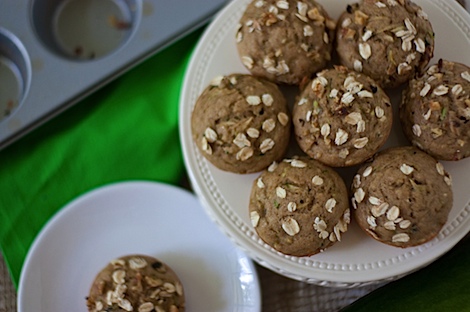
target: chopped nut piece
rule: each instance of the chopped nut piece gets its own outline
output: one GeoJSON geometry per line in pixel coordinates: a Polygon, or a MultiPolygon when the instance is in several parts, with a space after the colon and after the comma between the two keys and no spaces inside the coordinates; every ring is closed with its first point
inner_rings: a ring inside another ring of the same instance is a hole
{"type": "Polygon", "coordinates": [[[354,15],[355,22],[356,24],[364,26],[367,23],[369,16],[363,12],[359,10],[357,10],[354,12],[355,16],[354,15]]]}

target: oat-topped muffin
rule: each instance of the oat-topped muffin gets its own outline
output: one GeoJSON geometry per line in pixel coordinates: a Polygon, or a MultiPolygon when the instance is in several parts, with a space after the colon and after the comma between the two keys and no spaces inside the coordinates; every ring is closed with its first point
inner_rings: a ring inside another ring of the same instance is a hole
{"type": "Polygon", "coordinates": [[[109,312],[126,311],[135,311],[144,312],[159,311],[185,312],[185,299],[183,291],[183,287],[176,273],[167,265],[161,261],[152,257],[144,255],[128,255],[113,260],[104,267],[96,277],[91,287],[87,302],[88,311],[93,312],[105,311],[109,312]]]}
{"type": "Polygon", "coordinates": [[[305,86],[293,108],[293,122],[297,141],[301,149],[309,156],[330,166],[337,167],[351,166],[362,162],[369,158],[384,144],[388,137],[392,126],[392,109],[390,99],[378,84],[367,76],[348,69],[342,66],[337,66],[333,69],[328,69],[321,72],[309,83],[305,86]]]}
{"type": "Polygon", "coordinates": [[[274,0],[254,0],[247,7],[240,21],[236,37],[238,51],[242,62],[252,74],[266,78],[277,83],[298,84],[304,79],[308,79],[317,71],[323,69],[331,58],[332,46],[335,25],[321,5],[312,0],[295,1],[291,0],[282,1],[274,0]]]}
{"type": "Polygon", "coordinates": [[[336,35],[336,49],[342,64],[357,71],[362,72],[372,77],[384,88],[395,87],[404,83],[410,79],[416,74],[420,74],[428,64],[434,53],[434,35],[432,26],[426,14],[418,5],[408,0],[363,0],[358,3],[348,5],[345,12],[341,15],[338,21],[336,35]]]}
{"type": "Polygon", "coordinates": [[[342,179],[333,169],[307,157],[295,159],[285,159],[278,164],[274,163],[255,180],[252,187],[249,206],[249,211],[252,224],[261,239],[278,251],[287,255],[300,256],[307,256],[315,254],[341,240],[341,236],[347,229],[350,219],[349,201],[346,187],[342,179]]]}
{"type": "Polygon", "coordinates": [[[216,78],[202,93],[197,100],[191,118],[192,135],[203,156],[220,169],[236,173],[250,173],[263,170],[273,162],[282,158],[287,149],[290,135],[290,115],[285,98],[276,84],[250,75],[232,74],[232,75],[216,78]]]}
{"type": "Polygon", "coordinates": [[[446,222],[453,203],[453,195],[451,187],[451,179],[442,164],[426,153],[412,146],[391,148],[381,152],[370,162],[364,164],[355,177],[352,188],[353,195],[352,200],[355,218],[360,227],[373,238],[383,243],[398,247],[408,247],[422,244],[434,238],[439,232],[446,222]]]}
{"type": "Polygon", "coordinates": [[[459,160],[470,156],[470,69],[467,65],[441,59],[436,65],[431,66],[423,76],[411,80],[408,87],[404,92],[400,109],[400,117],[404,132],[413,144],[435,157],[444,160],[459,160]]]}

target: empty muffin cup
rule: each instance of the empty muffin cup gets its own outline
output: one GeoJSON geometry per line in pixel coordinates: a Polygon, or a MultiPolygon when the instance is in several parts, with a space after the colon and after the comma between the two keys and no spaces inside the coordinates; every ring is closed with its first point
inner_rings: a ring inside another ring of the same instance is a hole
{"type": "Polygon", "coordinates": [[[26,50],[19,39],[10,32],[5,29],[0,27],[0,123],[19,108],[22,101],[26,95],[29,85],[31,77],[31,67],[28,55],[26,50]]]}
{"type": "Polygon", "coordinates": [[[136,29],[141,12],[141,3],[137,0],[35,0],[33,4],[32,13],[33,24],[37,34],[43,43],[59,55],[78,60],[89,60],[103,57],[117,50],[126,44],[136,29]]]}

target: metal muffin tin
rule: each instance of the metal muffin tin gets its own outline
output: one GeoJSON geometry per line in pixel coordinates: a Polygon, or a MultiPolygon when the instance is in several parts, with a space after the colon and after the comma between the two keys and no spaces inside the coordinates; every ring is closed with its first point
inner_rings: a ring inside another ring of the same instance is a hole
{"type": "Polygon", "coordinates": [[[0,0],[0,149],[6,146],[45,121],[56,115],[138,63],[184,35],[207,22],[229,0],[0,0]]]}

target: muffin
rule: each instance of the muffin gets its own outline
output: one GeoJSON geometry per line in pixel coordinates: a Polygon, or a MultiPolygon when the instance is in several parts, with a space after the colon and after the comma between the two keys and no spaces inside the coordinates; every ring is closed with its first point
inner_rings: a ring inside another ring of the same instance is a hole
{"type": "Polygon", "coordinates": [[[366,74],[375,80],[384,88],[391,88],[396,87],[408,81],[417,74],[421,74],[433,56],[434,50],[434,32],[426,14],[418,5],[408,0],[365,0],[348,6],[346,10],[339,18],[336,31],[336,49],[341,63],[347,67],[366,74]]]}
{"type": "Polygon", "coordinates": [[[381,152],[370,162],[363,165],[353,180],[352,190],[353,194],[352,201],[356,221],[365,232],[378,241],[390,245],[403,248],[423,244],[434,238],[439,232],[446,222],[453,203],[453,196],[450,176],[445,170],[442,164],[426,153],[412,146],[405,146],[387,149],[381,152]]]}
{"type": "Polygon", "coordinates": [[[342,167],[355,165],[363,162],[372,156],[386,141],[391,131],[393,118],[391,103],[389,97],[375,81],[363,74],[350,70],[343,66],[337,66],[332,69],[327,69],[317,74],[315,78],[304,87],[294,106],[292,116],[296,139],[300,148],[309,156],[327,165],[334,167],[342,167]]]}
{"type": "Polygon", "coordinates": [[[297,256],[309,256],[322,251],[341,239],[342,233],[346,232],[350,219],[349,201],[346,187],[341,177],[331,168],[326,166],[315,160],[305,157],[294,159],[285,159],[279,163],[274,163],[255,180],[252,187],[249,204],[249,211],[251,222],[259,236],[264,242],[283,254],[297,256]]]}
{"type": "Polygon", "coordinates": [[[459,160],[470,156],[470,69],[467,65],[441,59],[436,65],[431,66],[425,74],[410,81],[408,87],[403,93],[402,102],[400,106],[400,118],[403,130],[411,143],[438,159],[445,160],[459,160]]]}
{"type": "Polygon", "coordinates": [[[191,116],[191,125],[193,138],[204,157],[215,166],[222,170],[237,173],[251,173],[261,171],[267,167],[274,161],[281,159],[287,150],[290,134],[290,115],[285,98],[275,83],[249,75],[234,74],[214,79],[198,98],[191,116]]]}
{"type": "Polygon", "coordinates": [[[284,1],[272,0],[253,0],[246,8],[240,20],[236,36],[237,48],[242,62],[247,69],[254,75],[266,78],[276,83],[291,84],[298,84],[304,79],[308,79],[316,72],[324,68],[330,59],[333,46],[335,24],[321,5],[312,0],[295,1],[291,0],[284,1]]]}
{"type": "Polygon", "coordinates": [[[185,311],[185,299],[183,291],[183,287],[178,277],[170,267],[161,261],[152,257],[144,255],[127,255],[111,261],[97,275],[91,287],[86,303],[89,312],[108,311],[137,311],[141,312],[148,311],[162,311],[181,312],[185,311]]]}

